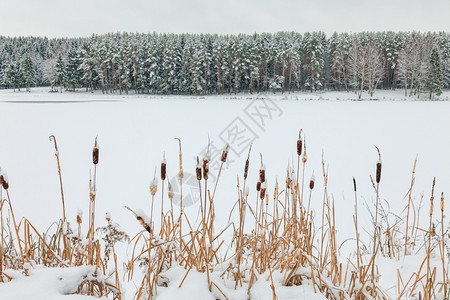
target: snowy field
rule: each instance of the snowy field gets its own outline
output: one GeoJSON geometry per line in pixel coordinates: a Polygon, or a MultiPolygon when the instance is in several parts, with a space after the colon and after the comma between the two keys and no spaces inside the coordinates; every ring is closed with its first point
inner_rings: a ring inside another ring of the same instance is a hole
{"type": "MultiPolygon", "coordinates": [[[[317,187],[323,186],[322,156],[329,171],[328,190],[335,203],[337,231],[340,253],[344,258],[355,251],[353,223],[354,198],[352,176],[357,180],[360,221],[362,240],[369,245],[372,232],[369,208],[373,210],[375,195],[369,176],[375,176],[375,166],[378,158],[375,146],[379,147],[383,163],[380,193],[383,208],[400,215],[407,202],[406,195],[410,186],[413,163],[417,156],[416,180],[413,191],[414,202],[419,203],[423,195],[423,223],[426,228],[432,180],[436,177],[435,195],[450,195],[450,157],[448,153],[450,146],[449,92],[445,92],[438,101],[422,101],[404,96],[402,91],[377,91],[373,98],[356,101],[353,93],[339,92],[252,95],[248,94],[204,96],[103,95],[83,92],[54,94],[43,88],[26,93],[0,90],[0,167],[8,174],[10,186],[9,191],[17,219],[24,216],[42,232],[61,218],[61,202],[54,146],[48,136],[53,135],[57,138],[69,221],[74,224],[78,208],[87,214],[89,195],[88,183],[92,169],[92,148],[96,135],[100,146],[100,160],[97,170],[97,224],[102,225],[106,211],[132,237],[142,229],[125,206],[150,210],[149,184],[165,153],[169,178],[173,178],[178,171],[178,142],[173,138],[181,138],[185,176],[195,173],[195,157],[202,154],[208,145],[209,136],[212,155],[211,174],[216,177],[218,170],[213,162],[220,159],[219,153],[227,142],[230,146],[229,162],[222,171],[215,198],[217,231],[227,224],[228,214],[237,197],[236,176],[242,176],[249,145],[253,142],[249,171],[250,204],[254,203],[261,154],[267,170],[268,192],[272,196],[276,180],[284,184],[287,165],[296,166],[296,142],[300,128],[305,136],[308,158],[305,173],[307,179],[314,173],[317,187]]],[[[38,269],[32,271],[29,279],[19,276],[10,283],[0,284],[0,299],[65,299],[55,272],[45,270],[33,281],[33,274],[40,274],[38,269]],[[45,289],[38,278],[48,278],[45,289]]],[[[386,264],[380,258],[380,268],[387,268],[381,280],[387,290],[396,284],[396,268],[414,269],[414,262],[406,266],[386,264]]],[[[194,221],[199,208],[199,202],[194,192],[186,196],[186,212],[194,221]]],[[[279,299],[298,298],[299,293],[310,296],[312,289],[305,285],[297,288],[296,293],[280,290],[279,299]]],[[[312,191],[311,208],[321,214],[323,193],[312,191]]],[[[125,283],[126,299],[132,299],[135,292],[134,283],[125,283]]],[[[176,290],[163,291],[160,299],[175,299],[176,290]]],[[[130,249],[122,244],[120,257],[128,257],[130,249]]],[[[254,299],[273,299],[270,290],[267,296],[263,293],[254,299]]],[[[190,286],[179,292],[197,292],[190,286]]],[[[160,203],[156,201],[154,210],[158,212],[160,203]]],[[[435,204],[436,217],[440,207],[435,204]]],[[[79,299],[70,295],[67,299],[79,299]]]]}

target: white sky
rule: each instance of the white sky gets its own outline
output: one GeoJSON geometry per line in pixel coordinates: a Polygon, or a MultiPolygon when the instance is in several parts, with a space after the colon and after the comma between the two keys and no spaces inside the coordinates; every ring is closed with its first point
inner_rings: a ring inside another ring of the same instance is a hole
{"type": "Polygon", "coordinates": [[[79,37],[110,32],[123,32],[198,33],[210,33],[229,34],[262,32],[293,31],[303,33],[309,31],[324,31],[328,36],[334,32],[387,31],[450,31],[450,0],[317,0],[159,0],[0,0],[0,35],[17,36],[79,37]]]}

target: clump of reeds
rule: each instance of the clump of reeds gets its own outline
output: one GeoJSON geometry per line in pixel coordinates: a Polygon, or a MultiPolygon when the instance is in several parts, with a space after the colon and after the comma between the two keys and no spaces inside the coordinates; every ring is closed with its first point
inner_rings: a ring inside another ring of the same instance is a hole
{"type": "MultiPolygon", "coordinates": [[[[360,234],[357,187],[356,179],[353,178],[356,256],[341,262],[339,258],[334,198],[328,192],[328,171],[322,154],[322,179],[317,180],[308,160],[303,132],[301,130],[294,150],[297,155],[297,167],[294,158],[287,167],[285,184],[280,184],[276,178],[271,185],[271,175],[260,154],[255,173],[250,169],[251,151],[249,147],[242,174],[237,177],[237,196],[226,226],[216,231],[215,222],[217,216],[215,206],[219,180],[230,153],[227,144],[218,158],[220,165],[217,175],[210,167],[215,162],[207,152],[193,168],[198,185],[200,197],[200,222],[192,222],[183,209],[183,167],[181,142],[178,138],[179,152],[178,178],[180,185],[180,210],[177,217],[172,204],[174,192],[168,178],[169,166],[163,153],[158,176],[156,168],[150,184],[150,218],[141,210],[130,210],[144,229],[129,241],[132,245],[131,259],[126,265],[128,280],[138,280],[135,299],[153,299],[162,288],[172,284],[163,273],[174,266],[181,266],[186,270],[178,287],[182,287],[192,270],[203,273],[210,291],[219,299],[231,299],[233,294],[228,289],[247,289],[249,296],[256,281],[263,280],[270,282],[273,297],[277,298],[277,289],[274,283],[274,273],[281,274],[283,286],[310,284],[314,290],[329,299],[384,299],[388,297],[379,285],[380,274],[376,262],[376,255],[383,255],[395,259],[408,254],[407,250],[419,227],[411,192],[414,183],[415,163],[409,192],[405,227],[401,217],[392,224],[387,222],[389,213],[384,210],[379,194],[382,172],[381,154],[377,147],[378,156],[373,183],[375,190],[375,211],[373,217],[373,246],[371,255],[363,256],[368,248],[361,239],[360,234]],[[154,222],[154,202],[161,200],[161,222],[154,222]],[[223,237],[227,231],[231,231],[232,243],[223,237]],[[405,229],[403,241],[398,233],[401,226],[405,229]],[[213,176],[217,178],[211,190],[208,186],[213,176]],[[143,269],[143,274],[134,270],[139,264],[143,269]],[[248,182],[251,178],[256,181],[256,187],[248,182]],[[317,212],[310,206],[317,207],[323,207],[317,212]],[[164,203],[168,197],[170,206],[164,203]]],[[[11,280],[5,272],[11,252],[4,236],[11,238],[3,223],[4,204],[9,204],[18,251],[15,255],[21,261],[16,267],[27,271],[33,261],[48,266],[60,266],[91,265],[96,279],[84,280],[80,285],[78,293],[122,299],[115,243],[129,238],[113,221],[109,213],[105,216],[106,226],[95,228],[96,170],[99,160],[99,148],[96,137],[92,153],[94,172],[89,184],[90,189],[87,243],[82,242],[82,214],[77,212],[76,221],[78,229],[74,235],[65,219],[64,196],[60,177],[61,195],[63,206],[63,221],[58,223],[55,234],[43,235],[25,218],[18,225],[15,220],[9,196],[9,183],[5,173],[0,171],[0,214],[2,241],[0,245],[0,281],[11,280]],[[59,243],[65,236],[73,242],[67,246],[59,243]],[[103,234],[102,242],[94,238],[94,232],[103,234]],[[108,273],[113,281],[105,279],[108,273]],[[3,191],[8,199],[3,199],[3,191]]],[[[398,274],[397,297],[412,297],[418,294],[426,299],[448,294],[447,262],[445,249],[448,238],[444,231],[444,194],[440,199],[440,235],[433,221],[435,180],[433,181],[430,205],[428,229],[424,230],[426,254],[419,270],[407,280],[398,274]],[[442,281],[438,283],[438,270],[430,261],[437,248],[442,261],[442,281]]],[[[57,155],[58,172],[60,176],[59,155],[57,155]]],[[[54,136],[55,152],[59,154],[54,136]]]]}

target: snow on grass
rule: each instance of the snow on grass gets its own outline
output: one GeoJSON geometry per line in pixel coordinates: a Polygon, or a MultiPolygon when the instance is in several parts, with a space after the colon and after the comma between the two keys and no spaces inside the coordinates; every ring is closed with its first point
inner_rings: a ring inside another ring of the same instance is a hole
{"type": "Polygon", "coordinates": [[[80,283],[85,279],[91,277],[95,270],[95,266],[79,266],[81,267],[61,268],[32,268],[29,272],[29,276],[24,276],[21,272],[15,271],[6,272],[13,277],[12,281],[4,284],[0,284],[0,291],[1,299],[9,300],[10,299],[19,299],[23,300],[34,299],[58,300],[63,299],[71,299],[75,300],[82,299],[92,299],[90,297],[79,295],[73,295],[77,290],[80,283]]]}
{"type": "MultiPolygon", "coordinates": [[[[315,174],[315,186],[322,186],[322,154],[329,171],[329,191],[336,203],[337,231],[340,254],[344,257],[355,253],[354,230],[351,218],[354,206],[352,177],[357,181],[362,244],[368,245],[372,233],[370,215],[375,197],[369,175],[374,177],[377,154],[374,145],[380,148],[383,161],[383,172],[380,187],[380,205],[400,215],[407,202],[404,197],[409,188],[414,158],[418,159],[413,196],[416,203],[429,198],[433,176],[437,178],[436,191],[450,194],[449,156],[450,140],[445,134],[450,128],[448,117],[450,101],[423,101],[404,96],[403,91],[376,91],[373,100],[354,101],[357,97],[354,93],[338,92],[251,95],[179,96],[136,95],[105,95],[80,92],[59,94],[47,93],[47,89],[32,89],[31,93],[14,93],[9,90],[0,90],[0,166],[9,176],[10,195],[18,218],[25,216],[42,232],[61,217],[61,202],[53,145],[47,139],[53,133],[58,140],[68,220],[75,227],[78,207],[88,211],[88,183],[92,157],[92,143],[97,134],[102,146],[97,172],[97,225],[104,226],[104,213],[111,212],[116,222],[131,236],[142,230],[134,215],[123,207],[141,207],[139,214],[148,221],[150,213],[150,196],[147,184],[153,180],[154,170],[165,152],[168,178],[173,179],[178,172],[178,145],[174,137],[182,139],[185,177],[195,173],[196,156],[203,157],[209,138],[215,148],[220,149],[231,140],[234,126],[240,125],[254,135],[249,177],[249,201],[252,206],[257,198],[254,191],[260,165],[259,152],[263,155],[270,196],[276,181],[283,182],[287,165],[296,166],[296,141],[299,129],[303,128],[308,155],[307,178],[315,174]],[[270,99],[276,106],[264,107],[270,99]]],[[[1,299],[62,299],[86,269],[32,269],[28,278],[14,272],[14,281],[0,285],[1,299]]],[[[222,172],[216,195],[216,228],[221,229],[227,225],[228,214],[236,198],[236,175],[241,176],[248,150],[239,151],[237,144],[230,144],[229,162],[222,172]]],[[[160,288],[159,299],[173,299],[178,296],[187,299],[208,299],[220,292],[215,288],[209,293],[204,274],[191,271],[181,289],[177,288],[185,273],[184,268],[178,266],[163,273],[170,279],[168,288],[160,288]]],[[[395,261],[377,258],[381,274],[381,285],[393,295],[397,269],[401,270],[404,282],[420,267],[424,257],[423,253],[395,261]]],[[[275,271],[274,286],[279,299],[303,298],[323,299],[322,294],[315,294],[307,280],[302,286],[282,287],[275,271]]],[[[259,280],[249,292],[254,299],[272,299],[271,281],[259,280]]],[[[312,192],[311,207],[316,215],[321,213],[322,195],[312,192]]],[[[221,287],[238,299],[246,299],[246,289],[235,290],[224,282],[221,287]]],[[[192,195],[193,202],[184,210],[195,220],[199,210],[199,204],[192,195]]],[[[119,244],[117,251],[122,261],[129,255],[130,248],[119,244]]],[[[126,283],[126,299],[132,299],[135,291],[134,283],[126,283]]],[[[211,161],[210,172],[217,176],[218,168],[211,161]]],[[[434,257],[438,278],[441,274],[439,263],[434,257]]],[[[177,183],[171,180],[176,198],[178,194],[177,183]]],[[[450,95],[447,90],[439,99],[448,100],[450,95]]],[[[159,224],[159,213],[154,213],[154,224],[159,224]]],[[[428,201],[423,201],[423,211],[428,211],[428,201]]],[[[155,200],[155,212],[159,211],[160,202],[155,200]]],[[[82,224],[82,232],[87,233],[87,224],[82,224]]],[[[161,192],[159,188],[155,198],[160,199],[161,192]]],[[[189,186],[193,196],[195,186],[189,186]]],[[[210,151],[213,160],[218,158],[210,151]]],[[[426,222],[426,212],[421,219],[426,222]]]]}

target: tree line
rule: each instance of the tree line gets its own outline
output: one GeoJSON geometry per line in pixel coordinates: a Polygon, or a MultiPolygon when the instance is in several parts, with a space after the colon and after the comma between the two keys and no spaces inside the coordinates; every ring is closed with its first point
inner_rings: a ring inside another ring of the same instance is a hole
{"type": "Polygon", "coordinates": [[[25,88],[29,91],[32,86],[50,86],[52,91],[85,89],[89,91],[100,90],[105,93],[210,94],[277,91],[286,92],[297,91],[339,90],[354,91],[360,97],[365,91],[372,96],[376,89],[404,89],[406,95],[411,96],[426,92],[432,96],[441,94],[443,88],[450,88],[450,33],[434,33],[404,32],[366,32],[354,34],[342,33],[327,37],[322,31],[302,34],[294,32],[279,32],[248,35],[178,34],[140,34],[122,33],[94,35],[88,38],[56,39],[29,37],[0,37],[0,87],[19,89],[25,88]]]}

